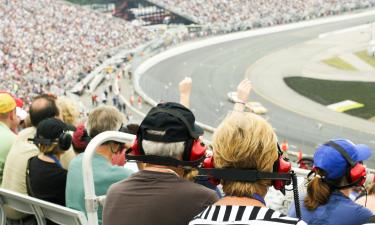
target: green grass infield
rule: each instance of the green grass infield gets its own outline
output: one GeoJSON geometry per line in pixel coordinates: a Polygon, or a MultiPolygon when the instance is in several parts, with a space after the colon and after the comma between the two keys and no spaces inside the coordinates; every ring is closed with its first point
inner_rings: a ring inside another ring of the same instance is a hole
{"type": "Polygon", "coordinates": [[[346,100],[352,100],[365,105],[363,108],[353,109],[344,112],[348,114],[366,119],[370,119],[375,117],[375,82],[364,82],[342,81],[336,81],[316,79],[301,77],[288,77],[283,79],[289,87],[298,93],[310,99],[326,106],[328,105],[346,100]]]}
{"type": "Polygon", "coordinates": [[[353,66],[347,62],[342,59],[338,57],[333,57],[328,59],[322,60],[322,62],[328,65],[336,68],[342,70],[353,71],[357,71],[357,69],[353,66]]]}
{"type": "Polygon", "coordinates": [[[373,67],[375,67],[375,57],[373,57],[368,55],[366,50],[358,52],[355,53],[357,56],[358,57],[368,64],[372,66],[373,67]]]}

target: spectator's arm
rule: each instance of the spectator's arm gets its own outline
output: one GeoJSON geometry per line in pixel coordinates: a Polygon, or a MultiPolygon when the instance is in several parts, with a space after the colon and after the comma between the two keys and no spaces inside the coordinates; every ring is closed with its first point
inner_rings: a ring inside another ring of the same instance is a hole
{"type": "Polygon", "coordinates": [[[246,78],[247,79],[242,80],[237,87],[237,93],[238,103],[237,101],[234,105],[234,111],[244,111],[245,107],[246,102],[247,103],[249,95],[250,95],[251,87],[252,89],[251,81],[246,78]]]}
{"type": "Polygon", "coordinates": [[[190,107],[190,98],[192,86],[192,79],[189,77],[185,77],[179,84],[180,101],[180,105],[181,104],[188,108],[190,107]]]}

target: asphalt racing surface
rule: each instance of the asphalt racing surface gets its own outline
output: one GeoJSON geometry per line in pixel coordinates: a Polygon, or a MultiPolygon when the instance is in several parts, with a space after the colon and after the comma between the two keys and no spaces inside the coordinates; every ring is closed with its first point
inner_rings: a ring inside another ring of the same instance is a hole
{"type": "MultiPolygon", "coordinates": [[[[247,68],[259,59],[271,53],[318,37],[319,34],[364,24],[375,21],[375,15],[362,18],[288,31],[233,41],[206,47],[188,52],[168,59],[156,65],[143,74],[140,80],[141,87],[146,94],[157,101],[178,101],[178,84],[186,75],[193,78],[193,88],[191,100],[191,108],[195,114],[198,121],[216,127],[234,105],[227,100],[227,92],[236,90],[237,84],[244,78],[247,68]]],[[[316,146],[330,139],[342,137],[350,139],[355,142],[367,144],[375,150],[375,135],[328,123],[321,122],[299,114],[289,111],[278,105],[270,102],[253,92],[249,98],[253,101],[259,101],[270,111],[264,116],[276,130],[280,141],[286,138],[289,142],[290,149],[295,151],[301,149],[305,153],[312,154],[316,146]]],[[[375,156],[367,163],[370,167],[375,168],[375,156]]],[[[264,82],[273,82],[265,77],[264,82]]],[[[273,90],[276,95],[277,90],[273,90]]]]}

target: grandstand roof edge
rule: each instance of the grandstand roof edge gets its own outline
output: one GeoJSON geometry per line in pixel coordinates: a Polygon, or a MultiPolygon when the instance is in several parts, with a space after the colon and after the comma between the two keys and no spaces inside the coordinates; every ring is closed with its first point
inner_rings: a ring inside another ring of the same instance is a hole
{"type": "Polygon", "coordinates": [[[164,8],[182,17],[184,17],[188,19],[197,24],[201,24],[200,23],[197,19],[186,14],[182,14],[182,13],[175,10],[171,8],[166,5],[161,4],[156,0],[146,0],[146,1],[151,3],[159,7],[164,8]]]}

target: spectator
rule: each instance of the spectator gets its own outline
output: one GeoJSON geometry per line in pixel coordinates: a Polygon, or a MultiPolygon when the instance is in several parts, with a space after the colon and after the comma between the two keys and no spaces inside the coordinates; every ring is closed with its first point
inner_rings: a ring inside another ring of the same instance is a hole
{"type": "MultiPolygon", "coordinates": [[[[279,158],[282,154],[277,147],[277,137],[272,127],[262,118],[252,113],[234,111],[219,125],[214,134],[213,139],[213,160],[215,167],[219,169],[223,168],[247,170],[254,170],[262,172],[274,172],[275,168],[280,159],[279,158]]],[[[307,224],[300,220],[284,216],[280,213],[266,207],[264,198],[269,188],[272,184],[271,180],[262,179],[254,182],[232,181],[222,179],[221,182],[225,196],[213,205],[210,206],[199,214],[189,223],[190,225],[201,224],[288,224],[307,224]]]]}
{"type": "MultiPolygon", "coordinates": [[[[368,159],[372,154],[371,150],[368,146],[360,144],[356,145],[350,141],[345,139],[336,139],[319,146],[314,154],[314,169],[311,174],[315,176],[309,182],[307,188],[307,195],[301,203],[301,210],[302,218],[309,224],[342,225],[364,224],[373,214],[370,210],[353,202],[349,197],[351,187],[363,184],[365,177],[365,170],[361,162],[368,159]],[[355,170],[363,172],[356,175],[351,175],[355,170]]],[[[288,214],[295,217],[295,212],[292,206],[288,214]]]]}
{"type": "MultiPolygon", "coordinates": [[[[160,224],[166,225],[187,224],[190,219],[205,207],[215,202],[217,199],[215,192],[202,186],[183,179],[183,168],[175,166],[164,166],[155,161],[152,163],[147,163],[145,169],[136,173],[128,179],[115,184],[111,186],[108,192],[103,214],[103,224],[120,225],[135,224],[139,225],[160,224]]],[[[138,143],[139,149],[133,149],[133,151],[144,151],[146,157],[150,155],[163,160],[170,160],[174,161],[179,160],[189,161],[191,156],[192,146],[193,141],[203,134],[202,130],[194,124],[195,118],[192,112],[185,107],[177,103],[166,103],[158,105],[151,110],[141,123],[137,133],[138,143]]]]}
{"type": "Polygon", "coordinates": [[[67,170],[63,168],[60,162],[61,155],[71,147],[72,138],[68,132],[68,126],[60,120],[55,118],[47,118],[39,123],[36,134],[33,141],[38,147],[40,151],[40,154],[29,159],[28,164],[27,187],[29,195],[40,199],[64,206],[65,206],[65,193],[67,170]]]}
{"type": "MultiPolygon", "coordinates": [[[[39,152],[39,148],[28,140],[29,139],[34,138],[36,133],[36,128],[41,121],[48,118],[59,118],[60,114],[55,102],[56,100],[53,96],[47,95],[40,95],[34,99],[30,107],[29,113],[31,122],[33,126],[25,129],[20,132],[7,157],[5,163],[3,177],[2,188],[8,189],[23,194],[27,194],[26,184],[25,179],[27,163],[30,158],[36,156],[39,152]]],[[[61,156],[61,163],[63,168],[67,168],[68,164],[75,155],[73,150],[69,150],[61,156]]],[[[15,219],[20,219],[26,216],[11,209],[6,208],[6,214],[8,218],[15,219]]]]}
{"type": "MultiPolygon", "coordinates": [[[[93,157],[92,162],[95,190],[97,196],[106,195],[108,187],[112,184],[122,180],[130,176],[133,171],[117,166],[113,166],[111,163],[113,154],[117,153],[121,148],[121,144],[111,141],[109,141],[97,147],[96,152],[93,157]]],[[[84,191],[82,166],[83,154],[79,154],[69,165],[66,190],[66,206],[86,213],[85,202],[85,195],[84,191]]],[[[92,138],[101,133],[107,131],[119,131],[124,121],[123,115],[113,106],[100,106],[91,111],[88,118],[87,127],[89,137],[92,138]]],[[[102,208],[100,205],[98,212],[98,218],[100,225],[102,222],[102,208]]]]}
{"type": "Polygon", "coordinates": [[[78,118],[79,116],[79,112],[78,112],[76,104],[70,99],[64,96],[62,96],[57,98],[56,103],[59,109],[63,121],[70,126],[75,126],[78,118]]]}
{"type": "Polygon", "coordinates": [[[0,150],[0,182],[2,182],[3,172],[5,161],[8,154],[12,146],[16,139],[16,134],[11,130],[18,126],[19,120],[16,114],[16,102],[14,98],[10,94],[6,93],[0,93],[0,150]]]}
{"type": "Polygon", "coordinates": [[[76,131],[74,131],[72,138],[72,145],[74,150],[76,154],[80,154],[80,153],[84,152],[90,140],[90,138],[84,125],[85,124],[81,124],[76,127],[76,131]]]}

